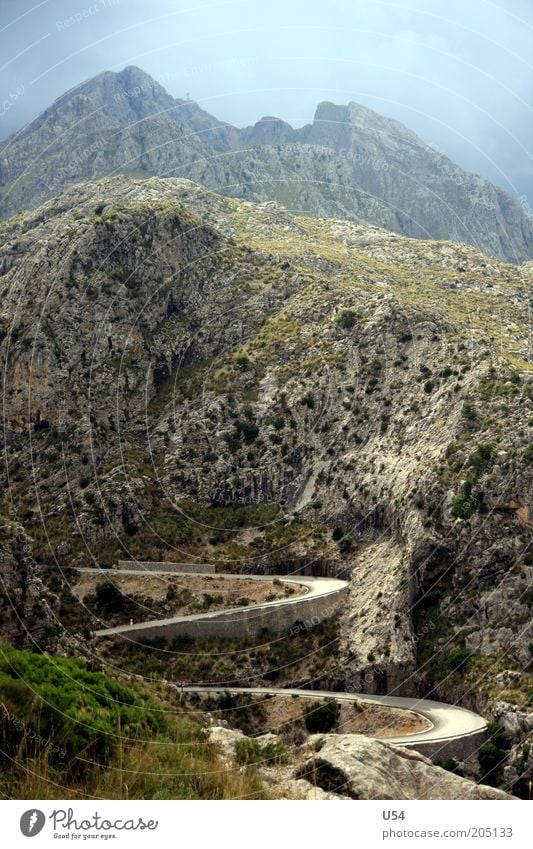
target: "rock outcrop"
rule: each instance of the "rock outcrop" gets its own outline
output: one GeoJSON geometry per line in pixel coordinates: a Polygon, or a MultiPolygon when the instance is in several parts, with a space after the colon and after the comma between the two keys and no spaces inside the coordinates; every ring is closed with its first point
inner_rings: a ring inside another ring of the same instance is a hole
{"type": "Polygon", "coordinates": [[[32,556],[32,542],[21,525],[12,520],[0,518],[0,639],[19,646],[43,651],[55,646],[61,628],[57,626],[57,619],[52,608],[57,607],[57,600],[47,589],[38,573],[38,568],[32,556]]]}
{"type": "Polygon", "coordinates": [[[533,780],[533,711],[520,709],[516,705],[503,701],[496,701],[491,707],[490,712],[501,740],[509,751],[503,766],[502,783],[521,798],[530,799],[532,794],[533,780]]]}
{"type": "Polygon", "coordinates": [[[358,800],[383,799],[398,800],[409,799],[428,800],[481,799],[504,800],[512,797],[495,788],[477,784],[436,766],[428,759],[413,751],[359,735],[337,735],[322,735],[318,740],[317,751],[299,768],[297,775],[327,791],[358,800]]]}

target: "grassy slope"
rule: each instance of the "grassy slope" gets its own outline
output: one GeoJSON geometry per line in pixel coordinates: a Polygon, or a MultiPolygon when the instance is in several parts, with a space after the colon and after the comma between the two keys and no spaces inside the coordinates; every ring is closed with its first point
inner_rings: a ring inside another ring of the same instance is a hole
{"type": "Polygon", "coordinates": [[[255,770],[231,771],[221,762],[216,749],[208,740],[199,714],[177,701],[169,702],[168,691],[126,686],[108,675],[90,671],[84,661],[38,655],[4,646],[0,648],[0,711],[1,754],[0,796],[7,798],[31,798],[210,799],[267,798],[255,770]]]}

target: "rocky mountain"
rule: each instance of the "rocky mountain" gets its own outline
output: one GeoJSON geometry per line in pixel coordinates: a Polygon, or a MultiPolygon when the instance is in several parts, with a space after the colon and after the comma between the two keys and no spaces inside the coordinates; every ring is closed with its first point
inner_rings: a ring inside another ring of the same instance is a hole
{"type": "Polygon", "coordinates": [[[532,449],[527,428],[532,386],[528,363],[528,305],[533,265],[510,266],[462,245],[409,239],[384,230],[342,221],[296,216],[273,203],[256,204],[223,197],[188,181],[119,177],[77,185],[37,209],[0,224],[1,343],[5,466],[0,513],[25,527],[44,583],[54,584],[58,567],[111,563],[118,558],[212,560],[229,569],[272,571],[306,564],[353,575],[350,600],[338,627],[344,687],[374,692],[432,693],[482,709],[494,696],[524,704],[531,695],[531,498],[532,449]],[[496,676],[511,672],[503,688],[496,676]]]}
{"type": "Polygon", "coordinates": [[[357,184],[401,214],[401,233],[418,238],[445,239],[473,244],[485,252],[516,262],[531,258],[533,226],[516,202],[503,190],[476,175],[465,172],[448,158],[429,146],[399,122],[384,117],[356,103],[340,106],[323,102],[317,109],[313,125],[303,132],[307,143],[325,145],[348,158],[357,184]]]}
{"type": "Polygon", "coordinates": [[[347,107],[324,102],[318,106],[313,124],[296,130],[277,118],[265,117],[254,126],[240,130],[217,120],[192,101],[173,99],[159,84],[138,68],[130,67],[119,73],[106,72],[67,92],[25,129],[0,144],[0,214],[6,216],[35,206],[75,182],[119,173],[189,178],[224,194],[260,202],[274,200],[289,209],[322,217],[336,217],[383,227],[394,232],[418,238],[445,239],[472,244],[488,253],[518,264],[533,257],[533,225],[514,200],[502,190],[478,176],[467,173],[427,145],[404,126],[351,102],[347,107]]]}

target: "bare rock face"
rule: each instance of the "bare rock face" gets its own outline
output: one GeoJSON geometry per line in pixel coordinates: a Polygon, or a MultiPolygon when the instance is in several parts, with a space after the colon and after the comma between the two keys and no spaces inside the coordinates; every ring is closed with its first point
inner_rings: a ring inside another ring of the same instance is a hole
{"type": "Polygon", "coordinates": [[[493,706],[491,712],[495,721],[499,722],[508,740],[512,743],[525,742],[529,736],[533,733],[533,711],[528,712],[520,709],[515,705],[502,701],[498,701],[493,706]]]}
{"type": "Polygon", "coordinates": [[[54,628],[55,619],[51,607],[53,600],[42,581],[36,574],[36,565],[31,555],[31,540],[19,523],[3,519],[0,525],[0,639],[11,642],[20,647],[47,649],[56,643],[54,628]]]}
{"type": "Polygon", "coordinates": [[[317,750],[298,771],[298,776],[316,784],[324,790],[346,796],[353,799],[417,799],[421,800],[484,799],[504,800],[512,798],[508,794],[493,788],[476,784],[433,765],[431,761],[414,751],[384,743],[359,735],[337,735],[317,737],[317,750]]]}
{"type": "Polygon", "coordinates": [[[400,685],[404,694],[417,692],[416,663],[416,647],[410,612],[412,603],[409,558],[394,539],[389,538],[372,545],[364,545],[354,558],[350,590],[345,612],[341,621],[342,649],[347,657],[346,674],[346,686],[349,691],[356,692],[382,693],[395,692],[400,685]]]}
{"type": "Polygon", "coordinates": [[[502,784],[512,789],[514,793],[522,798],[531,799],[531,789],[533,781],[533,711],[521,709],[516,705],[503,701],[497,701],[491,708],[491,716],[499,727],[503,739],[509,747],[509,753],[503,767],[502,784]]]}
{"type": "Polygon", "coordinates": [[[245,739],[245,735],[241,731],[221,726],[214,726],[209,727],[209,739],[218,749],[224,762],[229,766],[234,766],[235,762],[235,744],[240,740],[245,739]]]}
{"type": "MultiPolygon", "coordinates": [[[[271,787],[275,797],[324,800],[413,799],[425,800],[470,799],[508,799],[513,798],[504,792],[485,785],[481,785],[436,766],[428,759],[415,751],[357,734],[325,734],[310,736],[302,748],[289,749],[280,763],[274,766],[260,762],[256,765],[262,776],[271,787]]],[[[212,726],[209,730],[209,738],[218,748],[227,766],[235,768],[235,743],[248,738],[240,731],[220,726],[212,726]]],[[[277,742],[280,738],[270,733],[257,738],[261,742],[277,742]]]]}
{"type": "Polygon", "coordinates": [[[476,244],[490,254],[504,256],[511,261],[523,261],[529,257],[533,236],[533,228],[518,204],[501,189],[480,177],[466,172],[442,154],[423,142],[417,135],[399,122],[381,115],[357,103],[342,105],[324,102],[317,107],[313,124],[306,129],[308,142],[331,147],[349,162],[353,170],[353,179],[365,190],[399,210],[402,225],[399,232],[419,238],[448,239],[476,244]],[[504,219],[511,223],[511,231],[517,236],[510,239],[502,226],[504,219]],[[457,209],[457,215],[449,217],[443,204],[444,197],[449,209],[457,209]],[[485,232],[472,238],[473,233],[482,222],[485,232]]]}

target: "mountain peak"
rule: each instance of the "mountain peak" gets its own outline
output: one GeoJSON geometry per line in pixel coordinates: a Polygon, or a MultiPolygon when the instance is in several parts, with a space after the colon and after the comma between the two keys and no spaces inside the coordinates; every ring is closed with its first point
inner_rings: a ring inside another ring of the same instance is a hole
{"type": "Polygon", "coordinates": [[[345,105],[339,105],[329,101],[321,101],[316,108],[314,117],[314,121],[329,121],[346,120],[348,111],[348,107],[345,105]]]}
{"type": "Polygon", "coordinates": [[[379,113],[372,109],[357,102],[351,101],[346,105],[340,105],[327,101],[323,101],[317,105],[314,117],[314,125],[325,124],[344,126],[351,126],[372,131],[385,132],[422,145],[425,144],[416,134],[400,122],[379,113]]]}
{"type": "Polygon", "coordinates": [[[254,126],[245,128],[242,132],[243,140],[245,144],[280,144],[289,143],[297,140],[297,132],[285,121],[279,118],[272,116],[263,116],[254,126]]]}
{"type": "Polygon", "coordinates": [[[430,147],[404,125],[353,101],[344,106],[323,100],[317,107],[313,123],[295,130],[281,118],[266,115],[253,126],[239,129],[215,118],[194,101],[174,98],[144,70],[131,64],[118,72],[107,71],[69,90],[31,124],[0,149],[0,216],[31,206],[74,181],[122,171],[140,170],[144,173],[196,178],[215,189],[253,200],[277,200],[289,208],[376,224],[412,237],[442,239],[472,243],[490,253],[517,263],[532,257],[533,226],[518,204],[499,187],[464,171],[430,147]],[[232,152],[223,162],[213,152],[232,152]],[[27,163],[39,163],[33,169],[27,163]]]}

